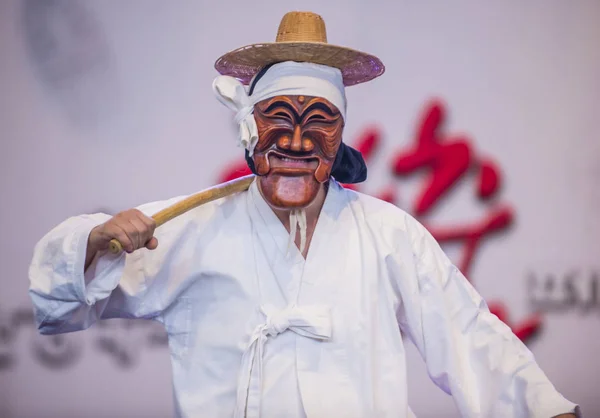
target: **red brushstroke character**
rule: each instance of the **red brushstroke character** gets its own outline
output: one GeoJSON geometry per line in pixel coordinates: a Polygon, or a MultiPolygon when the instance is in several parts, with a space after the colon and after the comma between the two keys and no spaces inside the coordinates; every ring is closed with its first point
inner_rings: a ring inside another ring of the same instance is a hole
{"type": "MultiPolygon", "coordinates": [[[[428,214],[437,203],[456,186],[458,182],[470,174],[476,175],[477,185],[476,195],[482,200],[492,197],[499,191],[501,179],[498,167],[491,161],[477,156],[468,138],[464,136],[447,136],[442,128],[447,113],[442,103],[438,101],[433,101],[427,105],[422,119],[418,126],[415,143],[409,150],[399,152],[395,157],[392,165],[393,173],[397,176],[404,176],[420,171],[427,171],[427,177],[413,208],[414,215],[418,218],[428,214]]],[[[455,225],[448,227],[425,225],[440,244],[457,241],[463,243],[462,256],[458,267],[468,278],[473,260],[482,241],[485,237],[508,228],[514,220],[514,213],[511,207],[499,203],[487,210],[487,214],[483,219],[464,225],[455,225]]],[[[489,304],[490,310],[509,326],[520,339],[525,340],[532,336],[541,325],[541,319],[536,314],[517,324],[509,324],[507,307],[497,301],[489,304]]]]}

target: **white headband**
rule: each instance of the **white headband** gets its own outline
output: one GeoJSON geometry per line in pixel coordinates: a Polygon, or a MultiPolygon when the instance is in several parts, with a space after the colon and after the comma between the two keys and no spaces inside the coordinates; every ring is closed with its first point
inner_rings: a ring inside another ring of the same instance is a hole
{"type": "Polygon", "coordinates": [[[245,86],[235,78],[227,76],[218,76],[213,83],[213,89],[219,101],[236,112],[235,120],[240,126],[240,145],[247,149],[251,157],[258,138],[257,126],[253,115],[254,105],[262,100],[281,95],[304,95],[325,98],[338,108],[343,118],[346,119],[346,99],[342,75],[339,69],[312,63],[301,63],[288,61],[273,65],[254,86],[253,94],[249,96],[245,86]]]}

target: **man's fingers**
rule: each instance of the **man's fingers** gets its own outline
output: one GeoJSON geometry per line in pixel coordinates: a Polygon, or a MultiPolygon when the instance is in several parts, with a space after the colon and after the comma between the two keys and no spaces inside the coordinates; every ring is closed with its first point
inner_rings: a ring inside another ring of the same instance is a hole
{"type": "Polygon", "coordinates": [[[114,225],[114,229],[110,233],[111,237],[116,238],[120,242],[123,249],[128,253],[132,253],[134,250],[134,246],[133,242],[131,238],[123,228],[118,225],[114,225]]]}
{"type": "Polygon", "coordinates": [[[148,242],[146,245],[146,248],[150,250],[152,250],[156,249],[158,245],[158,241],[156,237],[152,237],[148,242]]]}
{"type": "Polygon", "coordinates": [[[135,210],[133,213],[133,219],[130,220],[137,227],[141,234],[141,240],[139,246],[140,248],[146,245],[150,240],[153,236],[156,225],[156,223],[153,219],[146,216],[139,210],[135,210]]]}
{"type": "Polygon", "coordinates": [[[128,227],[131,228],[131,234],[134,240],[135,249],[138,249],[144,246],[145,244],[151,237],[148,232],[148,228],[141,220],[136,217],[132,217],[128,220],[129,224],[128,227]]]}
{"type": "Polygon", "coordinates": [[[95,246],[99,249],[106,249],[111,239],[117,239],[127,253],[131,253],[140,248],[156,249],[158,243],[157,239],[152,240],[156,224],[155,220],[148,217],[137,209],[132,209],[120,213],[116,215],[105,224],[103,225],[101,239],[96,233],[96,242],[100,242],[95,246]]]}
{"type": "Polygon", "coordinates": [[[153,235],[156,228],[156,221],[152,218],[148,217],[141,212],[139,210],[137,213],[137,219],[145,226],[146,238],[145,242],[147,242],[153,235]]]}

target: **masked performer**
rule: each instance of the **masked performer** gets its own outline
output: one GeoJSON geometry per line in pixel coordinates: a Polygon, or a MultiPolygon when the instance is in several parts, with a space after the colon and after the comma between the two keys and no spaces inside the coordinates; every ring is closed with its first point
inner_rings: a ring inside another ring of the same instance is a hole
{"type": "Polygon", "coordinates": [[[492,315],[481,297],[445,255],[426,229],[401,209],[380,200],[343,188],[339,183],[355,183],[366,179],[366,167],[359,153],[341,142],[346,116],[345,87],[371,80],[383,73],[383,64],[374,56],[326,43],[324,21],[316,14],[294,12],[283,17],[275,43],[247,46],[222,56],[215,65],[220,74],[212,85],[219,100],[235,111],[248,163],[256,176],[249,189],[193,209],[157,229],[151,215],[171,205],[181,198],[147,204],[112,216],[101,214],[73,217],[54,228],[37,244],[30,270],[31,294],[40,333],[53,334],[86,329],[98,320],[108,318],[142,318],[160,321],[168,333],[177,415],[190,417],[413,417],[408,402],[404,336],[418,348],[436,385],[452,396],[464,417],[549,417],[579,413],[576,405],[561,396],[537,365],[531,353],[496,316],[492,315]],[[110,240],[117,238],[127,251],[116,256],[107,251],[110,240]]]}

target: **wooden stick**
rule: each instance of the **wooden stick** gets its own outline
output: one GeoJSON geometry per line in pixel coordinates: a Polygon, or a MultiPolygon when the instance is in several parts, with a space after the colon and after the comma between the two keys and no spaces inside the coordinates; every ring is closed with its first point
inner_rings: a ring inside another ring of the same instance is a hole
{"type": "MultiPolygon", "coordinates": [[[[156,228],[172,219],[184,213],[201,205],[227,196],[239,192],[247,190],[254,179],[255,175],[248,175],[210,188],[197,193],[158,212],[152,216],[156,223],[156,228]]],[[[124,249],[118,240],[112,239],[109,245],[109,249],[114,255],[119,253],[124,249]]]]}

